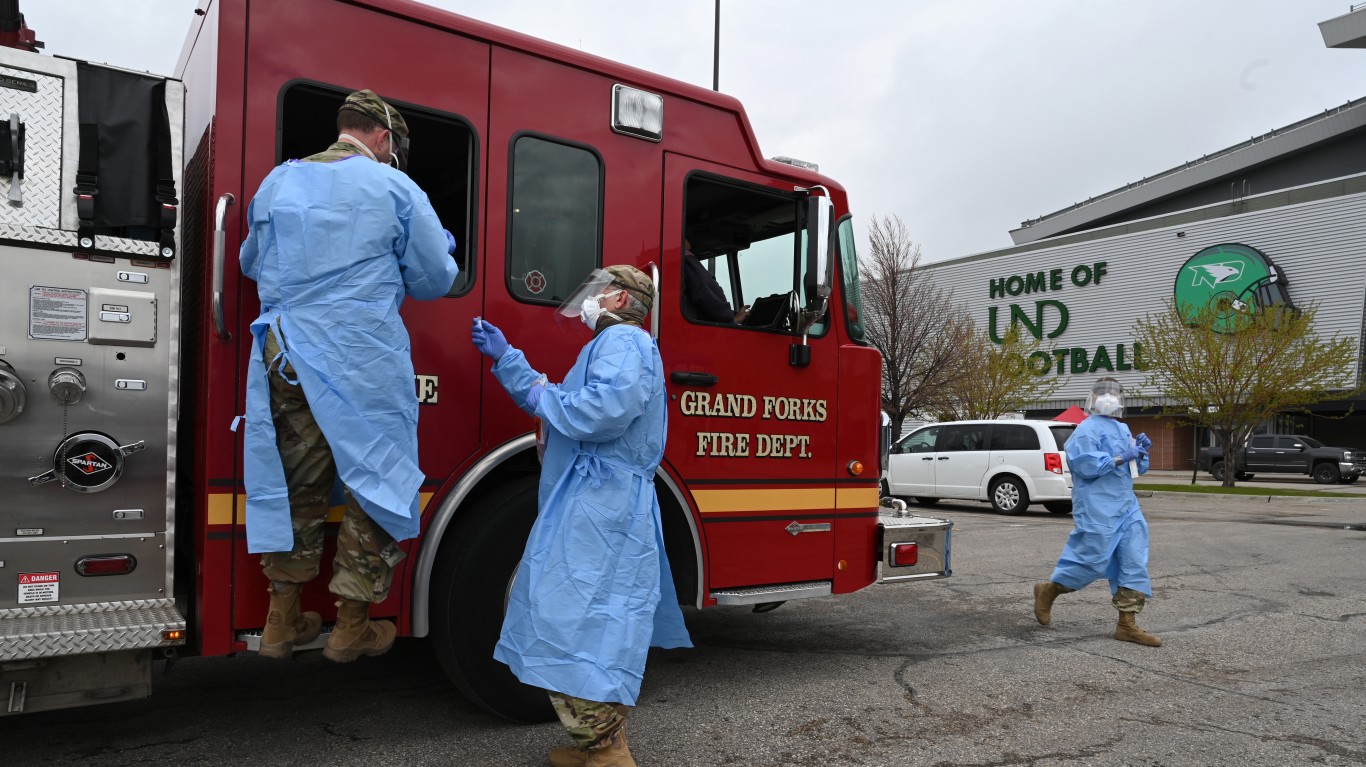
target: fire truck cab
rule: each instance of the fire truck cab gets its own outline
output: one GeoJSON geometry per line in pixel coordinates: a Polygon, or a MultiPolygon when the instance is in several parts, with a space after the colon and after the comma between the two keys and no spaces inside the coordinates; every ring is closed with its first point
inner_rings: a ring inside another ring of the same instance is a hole
{"type": "MultiPolygon", "coordinates": [[[[880,355],[864,342],[853,226],[844,189],[812,168],[763,158],[740,103],[729,97],[405,0],[202,0],[172,79],[0,48],[0,195],[0,266],[8,276],[0,293],[0,577],[0,684],[11,714],[147,695],[152,659],[174,653],[221,655],[255,650],[266,611],[267,582],[246,546],[240,438],[229,426],[242,409],[256,293],[237,266],[247,203],[275,164],[322,150],[336,137],[336,110],[349,92],[369,87],[402,111],[412,133],[409,171],[456,239],[460,278],[445,298],[403,305],[417,378],[424,533],[405,544],[390,598],[371,612],[396,621],[401,636],[431,637],[443,666],[464,694],[491,711],[522,721],[550,716],[543,692],[521,685],[492,656],[508,584],[536,513],[535,424],[506,396],[469,340],[472,317],[494,321],[553,381],[568,369],[588,333],[555,324],[555,309],[593,267],[628,262],[653,275],[659,293],[650,321],[669,375],[669,442],[656,482],[676,591],[687,606],[761,605],[949,575],[949,522],[879,514],[880,355]],[[700,316],[687,296],[710,279],[731,315],[700,316]]],[[[326,586],[333,542],[330,531],[322,575],[305,589],[305,608],[335,615],[326,586]]]]}

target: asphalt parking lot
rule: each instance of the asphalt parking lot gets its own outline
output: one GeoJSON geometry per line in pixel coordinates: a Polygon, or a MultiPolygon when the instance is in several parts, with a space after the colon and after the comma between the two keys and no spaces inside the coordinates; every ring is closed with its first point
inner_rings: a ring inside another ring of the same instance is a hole
{"type": "MultiPolygon", "coordinates": [[[[740,608],[687,612],[697,648],[653,654],[640,707],[631,718],[631,743],[641,765],[923,765],[937,767],[1028,765],[1366,765],[1366,694],[1366,575],[1361,564],[1366,532],[1366,499],[1246,501],[1161,492],[1142,501],[1151,523],[1155,597],[1139,621],[1167,642],[1158,649],[1110,639],[1115,617],[1101,584],[1058,599],[1053,626],[1041,628],[1030,615],[1029,584],[1048,575],[1071,521],[1039,509],[1012,518],[992,514],[984,504],[944,503],[923,511],[955,520],[954,577],[910,586],[876,586],[857,594],[795,602],[763,615],[740,608]]],[[[557,725],[513,726],[470,707],[445,681],[424,641],[404,639],[391,655],[339,667],[313,656],[282,664],[253,657],[188,659],[157,679],[157,693],[148,701],[0,719],[4,764],[477,765],[481,767],[541,765],[547,750],[565,741],[557,725]]]]}

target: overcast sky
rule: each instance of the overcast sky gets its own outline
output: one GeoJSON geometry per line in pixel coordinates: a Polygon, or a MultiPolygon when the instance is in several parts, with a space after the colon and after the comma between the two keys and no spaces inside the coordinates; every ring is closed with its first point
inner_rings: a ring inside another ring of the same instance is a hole
{"type": "MultiPolygon", "coordinates": [[[[1325,49],[1316,23],[1348,12],[1349,0],[870,0],[722,0],[720,86],[745,104],[763,153],[811,160],[848,189],[856,217],[898,214],[930,262],[1007,246],[1020,223],[1366,95],[1366,50],[1325,49]]],[[[427,0],[437,6],[705,87],[711,86],[714,0],[427,0]]],[[[170,74],[197,0],[21,0],[21,8],[48,52],[170,74]]]]}

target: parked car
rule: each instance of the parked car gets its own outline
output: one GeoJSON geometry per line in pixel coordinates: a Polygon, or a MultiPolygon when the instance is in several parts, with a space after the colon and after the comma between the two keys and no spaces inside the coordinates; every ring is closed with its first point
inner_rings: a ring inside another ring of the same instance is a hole
{"type": "Polygon", "coordinates": [[[920,504],[932,504],[943,498],[987,501],[1002,514],[1018,514],[1033,502],[1040,502],[1052,513],[1065,514],[1071,512],[1072,480],[1063,448],[1076,426],[1066,422],[1014,419],[946,422],[923,426],[893,444],[888,459],[887,483],[889,495],[912,498],[920,504]]]}
{"type": "MultiPolygon", "coordinates": [[[[1238,450],[1234,468],[1235,478],[1241,481],[1251,479],[1256,473],[1279,473],[1308,474],[1319,484],[1354,483],[1366,470],[1366,451],[1353,448],[1330,447],[1315,439],[1301,435],[1270,434],[1252,436],[1247,444],[1238,450]]],[[[1200,450],[1199,466],[1222,482],[1229,467],[1221,447],[1207,447],[1200,450]]]]}

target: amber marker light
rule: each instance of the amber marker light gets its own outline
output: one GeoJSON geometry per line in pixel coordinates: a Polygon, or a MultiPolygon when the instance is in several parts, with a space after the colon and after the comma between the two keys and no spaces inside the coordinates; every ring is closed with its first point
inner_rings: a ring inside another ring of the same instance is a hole
{"type": "Polygon", "coordinates": [[[848,565],[847,560],[840,559],[837,563],[837,570],[842,571],[847,570],[848,565]]]}
{"type": "Polygon", "coordinates": [[[178,641],[185,638],[185,630],[165,630],[161,632],[161,637],[163,641],[178,641]]]}
{"type": "Polygon", "coordinates": [[[852,476],[860,476],[864,470],[864,466],[861,461],[855,460],[848,463],[847,469],[852,476]]]}

